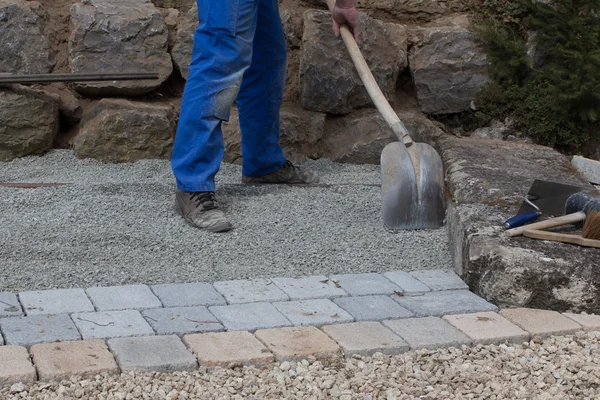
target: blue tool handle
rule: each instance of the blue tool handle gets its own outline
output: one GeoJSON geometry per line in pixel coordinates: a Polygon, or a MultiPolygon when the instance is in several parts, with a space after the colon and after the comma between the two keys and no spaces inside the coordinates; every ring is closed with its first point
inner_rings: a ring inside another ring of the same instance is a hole
{"type": "Polygon", "coordinates": [[[522,226],[529,223],[535,221],[539,217],[540,213],[536,211],[532,211],[527,213],[518,215],[513,217],[509,219],[503,224],[506,229],[510,229],[522,226]]]}

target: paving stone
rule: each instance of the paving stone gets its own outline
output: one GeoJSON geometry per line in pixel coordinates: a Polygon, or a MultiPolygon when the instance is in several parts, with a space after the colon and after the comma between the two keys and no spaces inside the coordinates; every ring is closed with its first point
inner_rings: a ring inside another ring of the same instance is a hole
{"type": "Polygon", "coordinates": [[[324,326],[321,329],[340,345],[347,357],[356,354],[363,356],[370,356],[377,352],[388,354],[399,354],[408,351],[409,347],[408,343],[395,334],[388,328],[377,322],[358,322],[354,323],[324,326]]]}
{"type": "Polygon", "coordinates": [[[284,301],[289,300],[288,296],[278,287],[274,283],[267,279],[255,279],[253,280],[235,280],[215,282],[213,285],[217,291],[223,295],[229,304],[284,301]]]}
{"type": "Polygon", "coordinates": [[[354,322],[354,318],[350,314],[328,299],[315,299],[311,300],[305,300],[285,302],[273,303],[273,305],[295,325],[305,325],[320,326],[330,324],[349,322],[354,322]]]}
{"type": "Polygon", "coordinates": [[[357,321],[378,321],[388,319],[392,319],[405,318],[415,316],[412,312],[401,306],[389,297],[382,295],[370,296],[346,297],[331,300],[350,314],[357,321]]]}
{"type": "Polygon", "coordinates": [[[472,340],[464,334],[442,319],[437,317],[427,317],[423,318],[411,318],[407,319],[383,321],[382,323],[403,339],[410,345],[411,349],[418,349],[422,348],[431,349],[435,349],[445,347],[458,347],[464,344],[471,344],[472,340]]]}
{"type": "Polygon", "coordinates": [[[420,294],[422,293],[429,292],[431,289],[426,285],[408,273],[403,271],[393,271],[391,272],[387,272],[382,275],[401,288],[401,292],[406,295],[420,294]]]}
{"type": "Polygon", "coordinates": [[[366,273],[362,274],[347,274],[330,276],[330,278],[339,282],[339,285],[351,295],[367,295],[388,294],[392,294],[397,291],[401,291],[401,288],[391,282],[382,275],[374,273],[366,273]]]}
{"type": "Polygon", "coordinates": [[[273,278],[272,281],[289,296],[290,300],[318,299],[319,298],[334,298],[348,295],[348,293],[340,287],[332,280],[329,279],[325,276],[319,275],[321,276],[307,276],[295,278],[273,278]]]}
{"type": "Polygon", "coordinates": [[[518,308],[514,309],[504,309],[500,311],[501,315],[530,333],[535,337],[546,337],[552,335],[566,335],[582,329],[582,326],[573,320],[555,311],[526,308],[518,308]]]}
{"type": "Polygon", "coordinates": [[[88,295],[98,311],[108,311],[132,309],[144,309],[162,307],[160,300],[154,295],[148,286],[142,285],[128,285],[124,286],[102,287],[96,287],[85,289],[88,295]]]}
{"type": "Polygon", "coordinates": [[[430,316],[441,316],[447,314],[457,314],[475,312],[492,311],[496,311],[497,307],[467,290],[457,290],[453,291],[450,290],[446,291],[427,292],[421,296],[395,296],[391,297],[402,306],[413,312],[417,317],[430,316]]]}
{"type": "Polygon", "coordinates": [[[155,336],[124,338],[117,338],[108,340],[108,345],[115,357],[122,372],[139,371],[157,371],[166,373],[176,371],[192,371],[196,369],[197,365],[196,359],[193,354],[188,351],[180,339],[174,335],[167,336],[155,336]]]}
{"type": "Polygon", "coordinates": [[[304,327],[290,327],[274,329],[260,330],[255,333],[256,337],[265,344],[270,351],[274,354],[278,361],[294,360],[306,358],[311,355],[317,358],[327,359],[336,358],[341,355],[341,350],[337,343],[320,330],[312,326],[306,326],[304,327]]]}
{"type": "Polygon", "coordinates": [[[125,337],[149,335],[153,335],[154,331],[142,316],[139,311],[133,310],[125,310],[123,311],[114,311],[87,313],[78,313],[72,315],[73,320],[80,331],[83,339],[105,339],[119,337],[125,337]]]}
{"type": "Polygon", "coordinates": [[[600,315],[586,314],[563,313],[564,316],[571,319],[581,325],[583,330],[600,330],[600,315]]]}
{"type": "Polygon", "coordinates": [[[53,315],[37,315],[22,317],[10,317],[0,319],[0,327],[8,345],[19,345],[28,346],[36,343],[62,341],[80,340],[81,337],[75,325],[71,319],[67,314],[59,314],[53,315]]]}
{"type": "Polygon", "coordinates": [[[171,334],[182,335],[190,333],[213,332],[225,330],[222,324],[203,306],[197,306],[195,307],[183,307],[163,308],[144,310],[142,314],[157,334],[171,334]]]}
{"type": "Polygon", "coordinates": [[[209,306],[218,305],[225,305],[226,302],[222,295],[217,292],[210,283],[198,283],[168,284],[155,285],[151,286],[152,290],[160,300],[165,307],[209,306]]]}
{"type": "Polygon", "coordinates": [[[293,325],[287,318],[270,303],[250,303],[248,304],[237,304],[225,306],[217,306],[209,307],[210,312],[216,316],[218,320],[222,323],[227,330],[243,330],[252,331],[259,329],[288,326],[293,325]]]}
{"type": "Polygon", "coordinates": [[[96,375],[106,373],[115,374],[119,373],[119,369],[112,354],[111,354],[103,340],[83,340],[85,341],[37,344],[31,347],[30,351],[35,365],[37,369],[39,380],[44,381],[65,379],[69,379],[71,376],[76,375],[86,378],[90,378],[96,375]]]}
{"type": "Polygon", "coordinates": [[[505,342],[516,343],[521,343],[530,340],[530,334],[500,315],[494,312],[476,313],[452,315],[445,316],[442,318],[479,344],[500,344],[505,342]]]}
{"type": "Polygon", "coordinates": [[[451,271],[441,270],[422,270],[418,271],[414,271],[410,273],[411,275],[429,287],[432,291],[447,290],[468,289],[468,286],[458,275],[451,271]]]}
{"type": "Polygon", "coordinates": [[[258,340],[255,336],[246,331],[237,331],[235,332],[207,333],[203,334],[193,334],[184,336],[183,340],[186,345],[191,349],[198,359],[200,365],[215,366],[226,366],[230,364],[242,364],[247,365],[273,362],[275,358],[265,345],[258,340]]]}
{"type": "Polygon", "coordinates": [[[0,317],[23,316],[24,314],[22,310],[16,294],[7,292],[0,292],[0,317]]]}
{"type": "Polygon", "coordinates": [[[22,305],[27,315],[46,314],[54,314],[80,312],[91,312],[95,311],[94,306],[88,298],[83,289],[60,289],[56,290],[30,291],[18,293],[22,305]]]}
{"type": "Polygon", "coordinates": [[[33,383],[36,379],[36,372],[33,366],[26,348],[19,346],[2,346],[0,349],[0,387],[4,384],[9,384],[21,382],[26,383],[33,383]]]}

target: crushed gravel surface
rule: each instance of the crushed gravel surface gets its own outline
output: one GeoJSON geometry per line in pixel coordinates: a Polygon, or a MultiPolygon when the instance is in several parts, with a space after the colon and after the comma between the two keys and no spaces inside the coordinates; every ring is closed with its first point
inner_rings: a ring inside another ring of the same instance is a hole
{"type": "Polygon", "coordinates": [[[11,291],[106,285],[170,283],[338,273],[380,272],[394,270],[451,268],[446,229],[394,232],[385,231],[382,223],[379,166],[338,164],[323,160],[308,162],[322,177],[323,185],[318,187],[264,186],[241,186],[241,166],[224,164],[217,178],[217,192],[235,228],[232,232],[216,235],[190,227],[174,210],[174,181],[168,160],[146,160],[131,164],[105,164],[90,159],[79,160],[68,150],[57,150],[41,157],[28,157],[1,164],[0,182],[25,183],[67,183],[63,186],[31,189],[0,187],[0,260],[0,291],[11,291]]]}
{"type": "Polygon", "coordinates": [[[356,357],[334,364],[327,364],[313,359],[258,367],[219,368],[208,370],[202,367],[194,373],[133,373],[109,376],[97,376],[91,379],[35,384],[31,386],[14,384],[12,394],[10,387],[0,388],[0,397],[8,400],[27,399],[70,399],[74,398],[111,400],[136,399],[167,399],[171,400],[202,399],[365,399],[536,399],[597,399],[600,395],[600,360],[599,356],[600,332],[587,332],[572,336],[554,337],[541,342],[534,341],[520,345],[492,345],[444,349],[435,351],[425,350],[413,351],[397,356],[377,354],[368,358],[356,357]]]}

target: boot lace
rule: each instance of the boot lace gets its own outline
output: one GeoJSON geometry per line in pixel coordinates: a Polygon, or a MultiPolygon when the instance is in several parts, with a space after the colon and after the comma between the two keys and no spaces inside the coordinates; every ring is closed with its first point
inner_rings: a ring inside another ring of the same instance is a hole
{"type": "Polygon", "coordinates": [[[202,207],[204,210],[208,210],[215,209],[219,208],[219,205],[216,199],[214,192],[196,192],[191,195],[191,199],[196,202],[197,205],[202,207]]]}

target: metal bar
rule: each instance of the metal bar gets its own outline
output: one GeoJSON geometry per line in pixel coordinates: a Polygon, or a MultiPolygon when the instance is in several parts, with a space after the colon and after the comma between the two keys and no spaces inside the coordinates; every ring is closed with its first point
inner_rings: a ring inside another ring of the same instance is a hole
{"type": "Polygon", "coordinates": [[[34,83],[57,82],[73,82],[96,81],[131,80],[155,80],[159,78],[159,73],[94,73],[72,73],[70,74],[0,74],[0,83],[34,83]]]}

